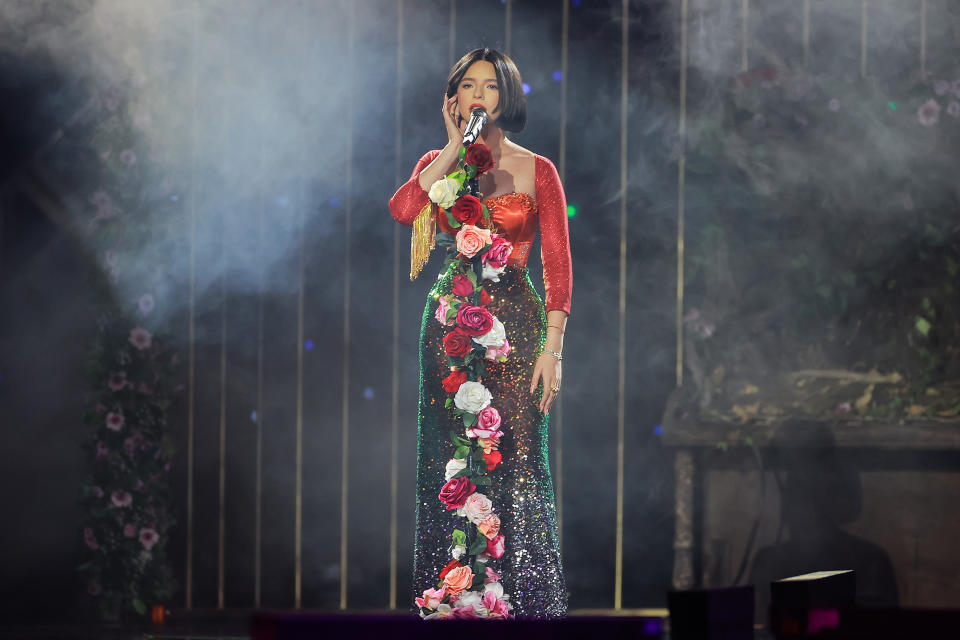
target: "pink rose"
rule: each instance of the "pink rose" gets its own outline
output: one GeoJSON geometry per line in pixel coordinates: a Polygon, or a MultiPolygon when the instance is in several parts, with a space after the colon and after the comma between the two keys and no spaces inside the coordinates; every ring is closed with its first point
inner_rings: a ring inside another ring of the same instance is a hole
{"type": "Polygon", "coordinates": [[[470,438],[478,438],[487,440],[498,439],[504,435],[500,429],[501,423],[501,418],[497,409],[491,406],[487,406],[477,414],[477,422],[474,427],[466,429],[466,435],[470,438]]]}
{"type": "Polygon", "coordinates": [[[488,539],[486,552],[494,558],[501,558],[505,552],[505,540],[504,535],[500,534],[492,539],[488,539]]]}
{"type": "Polygon", "coordinates": [[[504,362],[512,349],[507,339],[505,338],[502,346],[498,347],[488,347],[485,355],[486,359],[504,362]]]}
{"type": "Polygon", "coordinates": [[[484,582],[485,584],[493,582],[497,582],[501,580],[501,576],[490,567],[486,567],[486,577],[484,582]]]}
{"type": "Polygon", "coordinates": [[[452,293],[459,297],[466,297],[472,294],[474,290],[474,286],[467,276],[463,274],[459,274],[454,277],[452,283],[452,293]]]}
{"type": "Polygon", "coordinates": [[[463,506],[469,496],[476,491],[476,485],[465,476],[452,479],[446,482],[441,489],[439,496],[440,501],[445,504],[448,510],[453,510],[463,506]]]}
{"type": "Polygon", "coordinates": [[[482,263],[487,264],[495,268],[505,267],[513,249],[513,244],[501,236],[496,236],[492,238],[492,246],[482,257],[482,263]]]}
{"type": "Polygon", "coordinates": [[[121,508],[130,506],[132,503],[132,496],[129,492],[123,491],[114,491],[111,495],[111,500],[114,505],[121,508]]]}
{"type": "Polygon", "coordinates": [[[126,376],[126,372],[121,371],[121,372],[112,373],[108,381],[108,387],[113,391],[119,391],[125,388],[127,384],[126,376]]]}
{"type": "Polygon", "coordinates": [[[104,442],[101,441],[97,443],[96,454],[96,460],[100,461],[106,459],[109,455],[109,449],[104,442]]]}
{"type": "Polygon", "coordinates": [[[487,334],[493,328],[494,322],[494,317],[487,309],[481,306],[476,306],[468,304],[461,304],[457,311],[456,323],[468,336],[477,337],[487,334]]]}
{"type": "Polygon", "coordinates": [[[151,313],[155,306],[155,301],[152,295],[148,294],[144,294],[139,298],[138,302],[138,306],[141,314],[145,316],[151,313]]]}
{"type": "Polygon", "coordinates": [[[509,609],[509,605],[505,601],[497,599],[494,605],[490,610],[490,618],[510,618],[509,609]]]}
{"type": "Polygon", "coordinates": [[[138,327],[131,330],[129,338],[129,342],[138,350],[142,351],[142,350],[150,348],[152,340],[152,336],[145,328],[138,327]]]}
{"type": "Polygon", "coordinates": [[[416,602],[419,607],[433,610],[436,609],[446,596],[447,592],[446,586],[440,589],[435,589],[431,588],[424,591],[422,597],[416,597],[416,602]]]}
{"type": "Polygon", "coordinates": [[[123,428],[125,421],[123,414],[119,412],[108,412],[106,420],[106,425],[108,429],[115,431],[119,431],[123,428]]]}
{"type": "Polygon", "coordinates": [[[145,527],[140,530],[139,539],[144,548],[148,551],[159,541],[159,536],[155,529],[151,527],[145,527]]]}
{"type": "Polygon", "coordinates": [[[103,498],[104,494],[102,488],[98,486],[93,486],[92,491],[93,495],[98,498],[103,498]]]}
{"type": "Polygon", "coordinates": [[[481,493],[476,492],[470,495],[466,500],[462,508],[462,513],[458,509],[458,515],[464,515],[474,524],[478,525],[488,519],[492,516],[492,502],[488,497],[481,493]]]}
{"type": "Polygon", "coordinates": [[[89,526],[84,529],[84,542],[90,549],[95,550],[99,548],[99,545],[97,541],[93,531],[89,526]]]}
{"type": "Polygon", "coordinates": [[[440,297],[438,301],[438,307],[435,316],[436,320],[445,326],[449,326],[453,324],[453,321],[447,322],[447,315],[449,308],[449,300],[445,297],[440,297]]]}
{"type": "Polygon", "coordinates": [[[488,244],[491,242],[491,232],[487,229],[482,229],[472,225],[467,224],[462,225],[456,236],[456,246],[458,251],[468,258],[472,258],[488,244]]]}
{"type": "Polygon", "coordinates": [[[123,535],[128,538],[134,538],[137,534],[137,530],[135,525],[131,523],[127,523],[123,529],[123,535]]]}
{"type": "Polygon", "coordinates": [[[917,116],[920,124],[924,126],[932,126],[938,122],[941,109],[940,105],[936,100],[930,99],[919,107],[917,116]]]}

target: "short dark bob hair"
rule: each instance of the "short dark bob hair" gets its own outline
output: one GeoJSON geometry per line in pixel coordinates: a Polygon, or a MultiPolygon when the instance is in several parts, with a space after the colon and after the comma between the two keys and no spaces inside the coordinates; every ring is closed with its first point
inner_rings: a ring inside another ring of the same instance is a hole
{"type": "Polygon", "coordinates": [[[491,48],[478,48],[466,53],[451,69],[448,77],[446,94],[448,98],[456,94],[459,85],[468,68],[477,61],[488,61],[494,65],[499,91],[499,100],[498,109],[500,114],[495,124],[504,131],[519,132],[524,129],[526,122],[526,103],[520,74],[513,60],[505,54],[491,48]]]}

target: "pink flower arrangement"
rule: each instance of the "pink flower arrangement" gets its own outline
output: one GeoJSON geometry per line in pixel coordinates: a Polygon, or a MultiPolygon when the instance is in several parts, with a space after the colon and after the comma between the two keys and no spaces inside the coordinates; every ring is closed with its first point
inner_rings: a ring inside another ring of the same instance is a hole
{"type": "Polygon", "coordinates": [[[142,351],[151,347],[152,336],[151,336],[150,332],[143,328],[138,327],[131,330],[129,338],[129,342],[138,350],[142,351]]]}
{"type": "Polygon", "coordinates": [[[108,381],[108,387],[113,391],[119,391],[123,389],[127,386],[126,372],[122,371],[111,374],[111,375],[108,381]]]}
{"type": "Polygon", "coordinates": [[[107,415],[105,424],[108,429],[117,432],[123,428],[125,421],[123,414],[120,412],[109,412],[107,415]]]}
{"type": "Polygon", "coordinates": [[[919,107],[917,115],[918,121],[921,125],[929,127],[934,125],[938,122],[941,108],[938,102],[934,99],[930,99],[919,107]]]}
{"type": "Polygon", "coordinates": [[[156,530],[152,527],[145,527],[140,529],[139,540],[144,548],[148,551],[152,549],[155,544],[159,541],[159,536],[156,530]]]}
{"type": "Polygon", "coordinates": [[[124,508],[132,506],[132,495],[126,491],[119,490],[111,493],[111,501],[113,505],[119,508],[124,508]]]}

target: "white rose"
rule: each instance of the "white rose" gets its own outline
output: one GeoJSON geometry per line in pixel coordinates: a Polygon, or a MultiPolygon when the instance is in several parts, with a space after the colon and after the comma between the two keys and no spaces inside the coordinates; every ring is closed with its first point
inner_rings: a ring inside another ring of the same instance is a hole
{"type": "Polygon", "coordinates": [[[491,591],[495,593],[497,599],[504,599],[504,591],[501,583],[497,582],[491,582],[484,585],[484,594],[491,591]]]}
{"type": "Polygon", "coordinates": [[[493,282],[499,282],[500,280],[499,276],[503,274],[506,267],[493,267],[488,263],[484,263],[482,270],[482,280],[490,280],[493,282]]]}
{"type": "Polygon", "coordinates": [[[451,480],[456,474],[467,466],[466,460],[463,460],[454,458],[447,463],[445,473],[445,481],[451,480]]]}
{"type": "Polygon", "coordinates": [[[492,399],[491,393],[481,383],[473,381],[467,381],[462,384],[458,390],[454,398],[454,403],[457,408],[467,412],[476,414],[489,405],[492,399]]]}
{"type": "Polygon", "coordinates": [[[458,601],[454,605],[455,608],[459,608],[481,604],[482,600],[482,596],[478,591],[466,590],[460,593],[458,601]]]}
{"type": "Polygon", "coordinates": [[[456,180],[449,178],[442,178],[433,183],[428,193],[429,199],[444,209],[450,209],[455,203],[460,186],[456,180]]]}
{"type": "Polygon", "coordinates": [[[497,348],[502,347],[506,339],[504,326],[501,321],[494,316],[492,328],[487,333],[477,337],[472,338],[473,342],[485,347],[492,347],[497,348]]]}
{"type": "Polygon", "coordinates": [[[488,497],[481,493],[475,492],[468,497],[464,505],[457,509],[458,516],[464,516],[474,524],[477,525],[489,518],[492,513],[492,502],[488,497]]]}
{"type": "Polygon", "coordinates": [[[452,548],[451,554],[453,558],[458,560],[466,551],[466,546],[456,546],[452,548]]]}

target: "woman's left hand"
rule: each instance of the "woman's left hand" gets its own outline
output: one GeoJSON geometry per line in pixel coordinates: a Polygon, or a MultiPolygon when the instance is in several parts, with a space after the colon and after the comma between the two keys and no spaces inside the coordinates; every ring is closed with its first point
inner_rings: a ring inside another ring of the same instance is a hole
{"type": "Polygon", "coordinates": [[[551,406],[556,398],[561,384],[562,372],[561,361],[547,353],[543,353],[538,359],[534,368],[530,389],[531,394],[535,393],[538,381],[542,381],[544,391],[540,402],[539,409],[543,414],[548,414],[551,406]]]}

